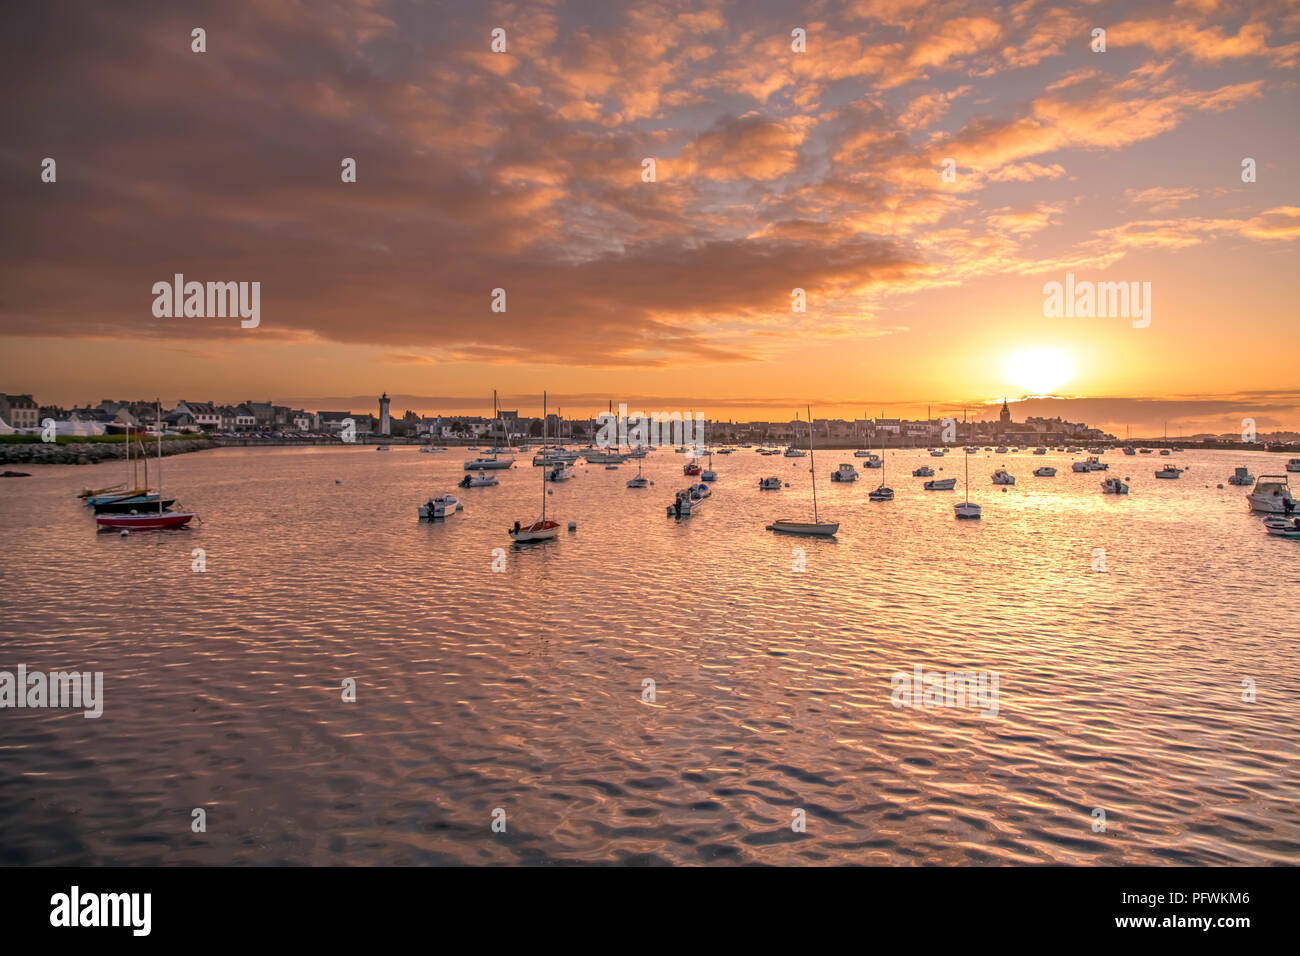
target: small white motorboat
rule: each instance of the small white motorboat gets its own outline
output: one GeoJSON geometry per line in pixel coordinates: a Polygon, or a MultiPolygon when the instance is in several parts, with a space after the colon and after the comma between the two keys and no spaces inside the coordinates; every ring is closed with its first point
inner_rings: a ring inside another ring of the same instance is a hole
{"type": "Polygon", "coordinates": [[[455,513],[458,503],[456,497],[449,495],[432,498],[424,505],[418,507],[418,513],[421,520],[441,519],[455,513]]]}
{"type": "Polygon", "coordinates": [[[390,451],[390,446],[386,445],[379,445],[375,450],[382,452],[386,452],[390,451]]]}
{"type": "Polygon", "coordinates": [[[568,480],[574,476],[574,470],[570,465],[563,463],[557,463],[549,468],[544,475],[545,481],[556,482],[568,480]]]}
{"type": "Polygon", "coordinates": [[[1228,478],[1228,483],[1233,485],[1244,486],[1248,486],[1254,484],[1256,479],[1249,472],[1247,467],[1238,467],[1234,469],[1234,474],[1228,478]]]}
{"type": "Polygon", "coordinates": [[[1300,458],[1293,458],[1288,460],[1285,466],[1285,471],[1294,473],[1300,471],[1300,458]]]}
{"type": "Polygon", "coordinates": [[[1133,456],[1137,453],[1133,446],[1125,446],[1122,450],[1125,455],[1129,456],[1133,456]]]}
{"type": "Polygon", "coordinates": [[[1143,447],[1138,449],[1138,454],[1152,454],[1152,449],[1143,447]]]}
{"type": "Polygon", "coordinates": [[[1047,451],[1046,447],[1040,446],[1034,450],[1033,454],[1038,455],[1046,455],[1047,451]]]}
{"type": "Polygon", "coordinates": [[[693,493],[693,488],[688,488],[676,492],[673,503],[667,506],[666,512],[668,517],[680,518],[690,517],[695,509],[701,503],[702,499],[695,497],[693,493]]]}
{"type": "Polygon", "coordinates": [[[1040,477],[1055,477],[1056,473],[1056,468],[1049,466],[1044,466],[1034,470],[1033,475],[1040,477]]]}
{"type": "Polygon", "coordinates": [[[465,488],[494,486],[499,485],[499,479],[495,476],[490,476],[483,472],[481,472],[476,476],[466,474],[458,484],[461,487],[465,488]]]}
{"type": "Polygon", "coordinates": [[[1269,476],[1265,475],[1258,478],[1253,490],[1246,495],[1251,510],[1263,513],[1288,514],[1288,501],[1292,510],[1296,509],[1296,501],[1290,490],[1287,475],[1269,476]]]}
{"type": "Polygon", "coordinates": [[[1015,477],[1008,473],[1005,469],[999,468],[992,474],[992,482],[996,485],[1014,485],[1016,481],[1015,477]]]}
{"type": "Polygon", "coordinates": [[[443,446],[423,446],[418,450],[422,453],[430,454],[435,453],[445,453],[448,449],[443,446]]]}
{"type": "Polygon", "coordinates": [[[1108,470],[1108,464],[1102,462],[1095,456],[1091,456],[1082,462],[1073,462],[1071,467],[1074,472],[1087,472],[1103,470],[1108,470]]]}
{"type": "Polygon", "coordinates": [[[787,447],[784,453],[784,457],[791,458],[798,458],[805,457],[807,453],[803,450],[797,448],[792,444],[787,447]]]}
{"type": "Polygon", "coordinates": [[[1000,454],[1005,454],[1008,452],[1008,448],[1005,446],[1000,446],[995,449],[995,453],[1000,454]]]}
{"type": "Polygon", "coordinates": [[[1107,477],[1101,484],[1102,489],[1104,494],[1128,494],[1129,490],[1129,486],[1117,477],[1107,477]]]}
{"type": "Polygon", "coordinates": [[[837,469],[831,473],[830,478],[833,482],[852,482],[858,480],[858,475],[856,470],[851,464],[845,463],[841,463],[837,469]]]}
{"type": "Polygon", "coordinates": [[[1171,451],[1168,449],[1161,449],[1158,453],[1162,456],[1167,456],[1171,455],[1171,451]]]}
{"type": "Polygon", "coordinates": [[[873,453],[868,453],[865,457],[866,459],[861,467],[865,468],[876,469],[883,467],[883,461],[880,456],[873,453]]]}
{"type": "Polygon", "coordinates": [[[1300,518],[1266,518],[1263,523],[1268,534],[1275,536],[1291,538],[1300,538],[1300,518]]]}
{"type": "Polygon", "coordinates": [[[928,491],[935,491],[954,490],[956,478],[946,478],[927,481],[924,484],[924,489],[928,491]]]}
{"type": "Polygon", "coordinates": [[[915,477],[930,477],[935,474],[934,470],[928,466],[922,466],[913,470],[912,475],[915,477]]]}
{"type": "Polygon", "coordinates": [[[772,476],[759,479],[759,490],[779,490],[782,486],[781,481],[778,477],[772,476]]]}
{"type": "Polygon", "coordinates": [[[1179,478],[1183,470],[1171,465],[1159,469],[1155,473],[1155,477],[1159,479],[1175,479],[1179,478]]]}

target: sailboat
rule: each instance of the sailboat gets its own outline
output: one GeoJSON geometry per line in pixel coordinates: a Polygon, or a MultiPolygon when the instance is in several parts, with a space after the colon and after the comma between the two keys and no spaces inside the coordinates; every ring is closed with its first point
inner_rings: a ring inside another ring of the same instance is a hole
{"type": "Polygon", "coordinates": [[[894,490],[884,485],[885,472],[882,459],[881,466],[881,484],[875,489],[870,492],[868,496],[870,501],[889,501],[894,499],[894,490]]]}
{"type": "Polygon", "coordinates": [[[157,426],[158,440],[158,465],[159,487],[157,494],[157,500],[148,502],[149,510],[141,513],[100,515],[95,518],[99,528],[127,530],[151,530],[181,527],[193,519],[196,514],[189,512],[173,512],[165,510],[162,494],[162,436],[163,428],[160,402],[158,402],[157,426]]]}
{"type": "Polygon", "coordinates": [[[646,488],[649,484],[648,480],[642,474],[642,464],[641,459],[638,459],[638,468],[637,475],[626,482],[627,488],[646,488]]]}
{"type": "Polygon", "coordinates": [[[839,522],[821,522],[819,518],[816,499],[815,478],[815,453],[813,447],[812,422],[811,410],[809,405],[809,451],[813,506],[813,521],[809,522],[790,519],[777,519],[765,529],[777,532],[805,535],[832,536],[836,534],[839,528],[839,522]]]}
{"type": "MultiPolygon", "coordinates": [[[[966,500],[953,506],[957,519],[981,519],[981,506],[969,501],[969,457],[964,456],[965,470],[965,484],[966,500]]],[[[967,419],[964,410],[963,417],[963,423],[967,419]]]]}
{"type": "MultiPolygon", "coordinates": [[[[557,537],[560,523],[546,520],[546,499],[547,495],[546,480],[546,469],[542,473],[542,505],[541,518],[526,526],[517,520],[513,528],[507,531],[511,540],[519,543],[540,541],[553,539],[557,537]]],[[[544,390],[543,443],[545,445],[546,401],[546,394],[544,390]]]]}
{"type": "Polygon", "coordinates": [[[708,466],[700,474],[701,482],[712,482],[716,481],[716,474],[712,469],[712,449],[710,446],[708,458],[708,466]]]}
{"type": "MultiPolygon", "coordinates": [[[[501,450],[498,446],[494,446],[488,454],[464,463],[464,470],[469,471],[510,469],[514,463],[514,457],[499,458],[501,450]]],[[[499,418],[497,403],[497,393],[494,388],[493,395],[493,420],[498,422],[499,418]]],[[[507,434],[507,443],[509,447],[509,438],[507,434]]]]}

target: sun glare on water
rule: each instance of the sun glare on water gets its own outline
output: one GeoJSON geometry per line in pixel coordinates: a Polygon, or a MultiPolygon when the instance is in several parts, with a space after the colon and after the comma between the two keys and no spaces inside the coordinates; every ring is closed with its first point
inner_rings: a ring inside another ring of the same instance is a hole
{"type": "Polygon", "coordinates": [[[1074,376],[1074,365],[1069,355],[1061,349],[1047,348],[1038,348],[1017,352],[1007,357],[1002,368],[1007,382],[1035,395],[1047,395],[1069,382],[1074,376]]]}

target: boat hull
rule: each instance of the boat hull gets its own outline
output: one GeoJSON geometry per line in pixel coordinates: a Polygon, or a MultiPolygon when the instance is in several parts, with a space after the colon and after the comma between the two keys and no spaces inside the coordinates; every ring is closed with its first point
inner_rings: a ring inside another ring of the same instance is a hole
{"type": "Polygon", "coordinates": [[[558,536],[559,526],[558,522],[547,521],[543,522],[539,521],[527,527],[522,527],[517,531],[512,529],[508,533],[512,541],[524,543],[554,539],[558,536]]]}
{"type": "Polygon", "coordinates": [[[806,522],[778,519],[766,528],[779,533],[813,536],[834,536],[838,531],[840,523],[806,522]]]}
{"type": "Polygon", "coordinates": [[[196,516],[192,513],[163,512],[159,514],[107,515],[95,518],[100,528],[131,530],[159,530],[180,527],[186,524],[196,516]]]}
{"type": "Polygon", "coordinates": [[[928,491],[938,491],[953,490],[955,487],[955,478],[950,479],[944,479],[924,482],[924,488],[928,491]]]}

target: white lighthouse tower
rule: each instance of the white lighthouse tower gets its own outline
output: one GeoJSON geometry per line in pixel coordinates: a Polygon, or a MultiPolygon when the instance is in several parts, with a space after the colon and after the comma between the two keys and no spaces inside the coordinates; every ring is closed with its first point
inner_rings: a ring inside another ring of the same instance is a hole
{"type": "Polygon", "coordinates": [[[385,392],[379,399],[380,423],[380,433],[385,436],[391,435],[390,404],[390,399],[385,392]]]}

